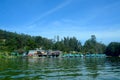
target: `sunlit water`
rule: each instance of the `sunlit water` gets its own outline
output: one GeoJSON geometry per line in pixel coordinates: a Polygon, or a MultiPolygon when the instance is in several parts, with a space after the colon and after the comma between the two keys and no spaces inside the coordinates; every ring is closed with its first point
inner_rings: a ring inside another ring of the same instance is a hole
{"type": "Polygon", "coordinates": [[[0,59],[0,80],[120,80],[120,58],[88,58],[82,57],[84,58],[77,57],[79,58],[22,58],[4,59],[0,59]]]}

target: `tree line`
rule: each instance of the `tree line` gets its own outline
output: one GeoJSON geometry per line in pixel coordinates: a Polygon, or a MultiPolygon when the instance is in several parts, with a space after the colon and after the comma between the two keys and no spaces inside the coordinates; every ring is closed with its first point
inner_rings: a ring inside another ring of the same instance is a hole
{"type": "Polygon", "coordinates": [[[49,39],[39,36],[32,36],[25,34],[19,34],[15,32],[9,32],[4,30],[0,30],[0,51],[9,51],[7,52],[18,51],[20,53],[24,52],[25,51],[31,50],[36,48],[40,48],[46,50],[58,50],[68,53],[71,51],[79,52],[84,53],[89,53],[91,54],[96,53],[100,53],[98,54],[104,53],[109,56],[119,56],[120,54],[119,49],[120,51],[120,43],[118,42],[111,42],[107,47],[106,45],[102,43],[97,41],[95,35],[91,35],[91,38],[85,41],[84,45],[82,45],[80,41],[75,37],[64,37],[63,39],[59,40],[59,36],[57,36],[57,41],[56,41],[53,39],[49,39]]]}

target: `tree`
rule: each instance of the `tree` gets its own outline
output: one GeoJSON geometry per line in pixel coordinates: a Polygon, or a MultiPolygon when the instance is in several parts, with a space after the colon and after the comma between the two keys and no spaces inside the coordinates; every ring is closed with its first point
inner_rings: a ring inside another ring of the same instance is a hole
{"type": "Polygon", "coordinates": [[[82,46],[80,41],[79,41],[74,37],[63,37],[65,38],[60,41],[56,41],[58,42],[54,43],[54,45],[53,49],[61,50],[65,52],[76,51],[81,51],[82,46]]]}
{"type": "Polygon", "coordinates": [[[35,42],[37,46],[37,48],[39,48],[43,46],[43,38],[40,36],[35,36],[37,37],[33,37],[35,38],[35,42]]]}
{"type": "Polygon", "coordinates": [[[118,42],[111,42],[107,47],[105,51],[105,54],[109,56],[120,56],[120,43],[118,42]]]}
{"type": "Polygon", "coordinates": [[[83,47],[85,53],[104,53],[104,51],[106,47],[105,45],[101,43],[96,41],[96,39],[95,35],[91,35],[91,38],[86,41],[83,47]]]}

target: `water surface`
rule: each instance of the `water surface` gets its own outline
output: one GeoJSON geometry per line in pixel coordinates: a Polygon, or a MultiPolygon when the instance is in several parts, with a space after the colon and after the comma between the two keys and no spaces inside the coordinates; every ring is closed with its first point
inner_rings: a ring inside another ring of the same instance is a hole
{"type": "Polygon", "coordinates": [[[77,57],[79,58],[22,58],[4,59],[0,59],[0,80],[120,80],[120,58],[93,58],[86,57],[88,58],[83,58],[77,57]]]}

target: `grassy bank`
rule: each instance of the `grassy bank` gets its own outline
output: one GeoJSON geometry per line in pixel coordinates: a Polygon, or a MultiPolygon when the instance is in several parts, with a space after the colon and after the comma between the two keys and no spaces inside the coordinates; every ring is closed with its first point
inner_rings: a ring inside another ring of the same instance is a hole
{"type": "Polygon", "coordinates": [[[0,54],[0,58],[8,58],[10,56],[10,52],[5,51],[1,51],[0,54]]]}

